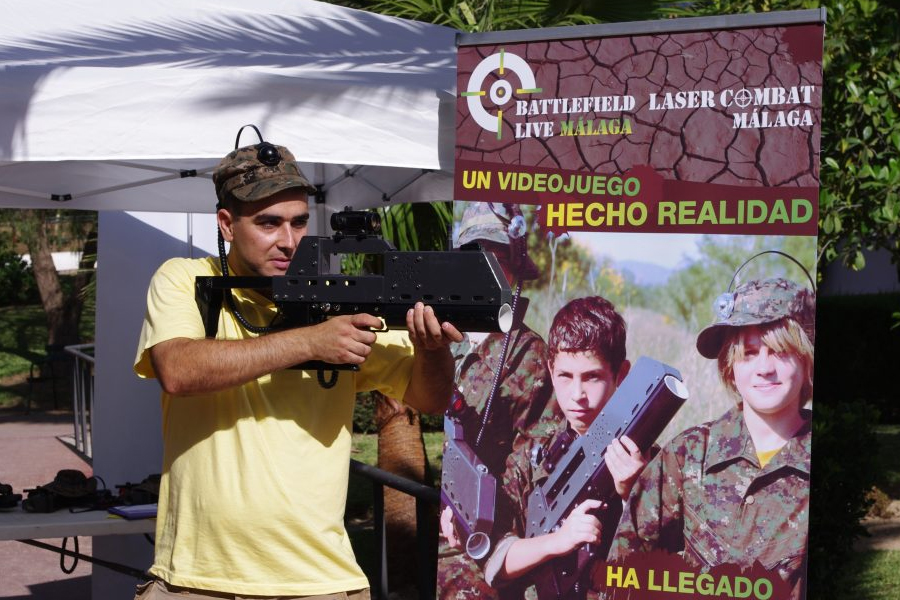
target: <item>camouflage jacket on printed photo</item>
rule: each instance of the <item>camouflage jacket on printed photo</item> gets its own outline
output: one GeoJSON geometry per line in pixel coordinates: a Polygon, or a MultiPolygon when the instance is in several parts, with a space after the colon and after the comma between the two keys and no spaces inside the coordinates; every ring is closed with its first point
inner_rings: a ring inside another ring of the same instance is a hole
{"type": "MultiPolygon", "coordinates": [[[[508,457],[515,448],[536,436],[540,437],[558,428],[562,418],[555,402],[551,402],[552,386],[546,364],[546,345],[543,339],[521,322],[528,304],[526,298],[519,298],[503,372],[482,437],[482,443],[475,449],[478,455],[498,481],[498,492],[502,482],[501,477],[508,457]]],[[[463,600],[507,597],[486,585],[481,566],[459,549],[452,549],[442,537],[439,547],[438,570],[438,597],[442,600],[463,600]]],[[[461,358],[458,370],[457,386],[463,394],[467,404],[475,408],[479,417],[479,427],[502,350],[504,334],[494,333],[489,335],[461,358]]],[[[466,437],[473,446],[478,431],[467,431],[466,437]]]]}
{"type": "MultiPolygon", "coordinates": [[[[471,436],[473,448],[492,474],[499,478],[505,467],[506,459],[513,450],[518,440],[543,433],[545,422],[557,423],[559,413],[547,405],[552,395],[552,386],[546,363],[546,344],[541,337],[520,321],[527,306],[527,300],[521,297],[517,311],[517,326],[511,332],[504,369],[497,392],[492,402],[489,417],[482,433],[482,443],[475,449],[474,442],[477,432],[466,432],[467,438],[471,436]]],[[[462,359],[457,384],[467,403],[475,408],[480,418],[483,416],[496,370],[500,367],[499,363],[504,335],[495,333],[488,336],[462,359]]]]}
{"type": "MultiPolygon", "coordinates": [[[[497,521],[494,528],[499,532],[506,532],[496,546],[485,567],[485,576],[489,583],[496,587],[501,587],[510,583],[499,581],[497,576],[511,544],[516,540],[525,537],[528,498],[536,487],[543,484],[549,476],[541,461],[535,467],[533,457],[538,455],[537,448],[545,456],[563,430],[558,427],[556,432],[546,436],[532,438],[519,447],[507,460],[507,467],[502,480],[502,489],[499,493],[497,521]]],[[[611,502],[607,498],[608,506],[599,516],[602,529],[602,537],[597,549],[597,560],[605,559],[614,535],[619,518],[622,513],[622,503],[617,496],[611,502]]],[[[514,583],[521,591],[534,582],[530,572],[514,583]]],[[[535,597],[532,588],[523,592],[526,598],[535,597]]]]}
{"type": "Polygon", "coordinates": [[[789,442],[762,469],[740,408],[735,407],[715,421],[691,428],[676,436],[644,470],[633,489],[618,528],[609,560],[621,559],[634,552],[659,549],[682,553],[685,559],[701,568],[730,563],[750,568],[757,560],[768,570],[776,570],[792,589],[791,600],[804,598],[809,511],[811,413],[803,410],[805,423],[789,442]]]}

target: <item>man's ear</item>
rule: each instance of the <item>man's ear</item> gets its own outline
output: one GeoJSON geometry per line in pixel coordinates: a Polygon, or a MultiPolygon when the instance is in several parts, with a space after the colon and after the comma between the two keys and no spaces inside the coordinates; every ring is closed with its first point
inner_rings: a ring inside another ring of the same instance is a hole
{"type": "Polygon", "coordinates": [[[234,217],[228,209],[222,208],[217,209],[217,223],[224,240],[230,243],[233,241],[233,227],[234,217]]]}
{"type": "Polygon", "coordinates": [[[623,381],[630,371],[631,365],[630,361],[626,359],[622,363],[616,376],[616,387],[620,386],[623,381]]]}

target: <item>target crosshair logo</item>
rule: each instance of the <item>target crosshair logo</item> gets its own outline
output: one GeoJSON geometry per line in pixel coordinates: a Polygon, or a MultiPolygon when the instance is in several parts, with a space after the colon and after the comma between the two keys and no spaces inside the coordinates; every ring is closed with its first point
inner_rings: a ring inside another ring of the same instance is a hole
{"type": "Polygon", "coordinates": [[[502,107],[513,98],[513,87],[505,78],[507,70],[518,76],[522,87],[516,89],[515,93],[521,95],[543,92],[541,88],[536,87],[534,75],[527,63],[518,55],[501,50],[485,58],[478,64],[471,74],[466,91],[460,94],[467,99],[469,111],[476,123],[484,129],[496,133],[498,141],[502,134],[502,107]],[[497,107],[497,114],[493,115],[484,108],[482,99],[486,94],[497,107]],[[500,78],[493,83],[487,91],[482,89],[488,74],[498,71],[500,78]]]}

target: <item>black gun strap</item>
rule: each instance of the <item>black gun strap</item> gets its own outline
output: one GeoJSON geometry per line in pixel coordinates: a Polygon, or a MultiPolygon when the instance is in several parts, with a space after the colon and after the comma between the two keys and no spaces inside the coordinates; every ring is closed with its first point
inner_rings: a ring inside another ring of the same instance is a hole
{"type": "Polygon", "coordinates": [[[490,413],[493,401],[499,388],[499,384],[501,377],[506,365],[506,358],[513,331],[517,331],[521,329],[515,321],[516,317],[516,311],[522,288],[522,281],[520,277],[517,283],[516,291],[513,296],[511,309],[513,317],[513,325],[505,334],[497,368],[495,372],[488,397],[486,401],[481,423],[475,442],[476,450],[480,444],[490,413]]]}

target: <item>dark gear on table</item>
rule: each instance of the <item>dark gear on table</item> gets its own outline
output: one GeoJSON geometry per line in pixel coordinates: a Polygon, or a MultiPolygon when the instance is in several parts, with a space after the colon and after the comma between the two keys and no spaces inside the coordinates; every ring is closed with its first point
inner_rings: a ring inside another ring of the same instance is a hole
{"type": "Polygon", "coordinates": [[[15,494],[14,495],[12,485],[0,483],[0,509],[8,509],[15,508],[23,496],[20,494],[15,494]]]}
{"type": "Polygon", "coordinates": [[[53,481],[35,488],[25,490],[27,496],[22,502],[22,507],[26,512],[48,513],[64,508],[78,507],[82,508],[107,507],[115,504],[109,491],[104,489],[98,489],[98,481],[96,477],[88,477],[80,471],[72,469],[65,469],[58,472],[53,481]]]}

